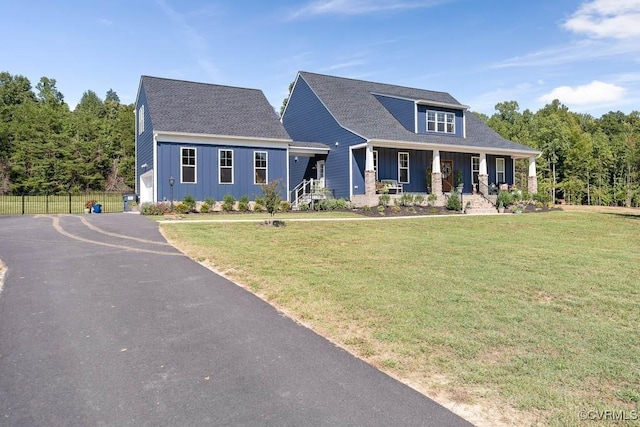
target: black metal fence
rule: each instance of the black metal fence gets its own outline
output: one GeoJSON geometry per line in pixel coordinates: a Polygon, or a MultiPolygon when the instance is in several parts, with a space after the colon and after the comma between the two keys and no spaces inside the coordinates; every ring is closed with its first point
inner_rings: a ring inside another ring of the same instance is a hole
{"type": "Polygon", "coordinates": [[[46,194],[1,195],[0,196],[0,215],[50,214],[78,214],[85,213],[88,207],[93,203],[101,206],[95,209],[91,209],[91,211],[98,210],[102,213],[110,213],[123,212],[124,208],[123,193],[93,192],[88,193],[68,193],[46,194]]]}

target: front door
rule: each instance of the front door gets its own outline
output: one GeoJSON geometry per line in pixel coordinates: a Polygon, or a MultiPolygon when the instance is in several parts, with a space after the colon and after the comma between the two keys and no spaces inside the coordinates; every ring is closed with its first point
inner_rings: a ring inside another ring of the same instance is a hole
{"type": "Polygon", "coordinates": [[[453,187],[453,179],[454,175],[453,170],[453,160],[441,160],[442,186],[442,192],[450,192],[453,187]]]}

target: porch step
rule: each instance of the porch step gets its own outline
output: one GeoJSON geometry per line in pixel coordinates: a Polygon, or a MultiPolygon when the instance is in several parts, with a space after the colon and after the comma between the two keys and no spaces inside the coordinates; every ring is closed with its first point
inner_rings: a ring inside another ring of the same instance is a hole
{"type": "Polygon", "coordinates": [[[463,202],[465,206],[470,203],[469,207],[464,209],[466,214],[477,215],[498,214],[496,207],[482,196],[477,194],[474,195],[468,195],[464,197],[463,202]]]}

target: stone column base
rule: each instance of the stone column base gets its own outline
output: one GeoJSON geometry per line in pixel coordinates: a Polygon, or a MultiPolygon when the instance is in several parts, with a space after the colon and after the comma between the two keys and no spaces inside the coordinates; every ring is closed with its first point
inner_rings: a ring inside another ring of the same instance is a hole
{"type": "Polygon", "coordinates": [[[373,170],[366,170],[365,173],[365,195],[370,196],[375,196],[376,194],[376,186],[375,171],[373,170]]]}
{"type": "Polygon", "coordinates": [[[478,177],[478,182],[479,180],[478,187],[478,191],[486,197],[489,195],[488,179],[488,175],[484,174],[480,174],[478,177]]]}
{"type": "Polygon", "coordinates": [[[538,189],[537,180],[537,176],[529,176],[528,179],[528,192],[532,194],[533,194],[537,193],[538,189]]]}
{"type": "Polygon", "coordinates": [[[442,175],[443,174],[435,172],[437,173],[432,173],[432,188],[431,193],[436,195],[438,196],[442,195],[442,175]]]}

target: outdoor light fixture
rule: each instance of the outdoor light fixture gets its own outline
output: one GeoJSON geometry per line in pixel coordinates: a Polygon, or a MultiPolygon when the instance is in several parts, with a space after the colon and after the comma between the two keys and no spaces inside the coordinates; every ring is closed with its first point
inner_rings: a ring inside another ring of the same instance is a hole
{"type": "Polygon", "coordinates": [[[294,158],[294,162],[298,162],[299,158],[298,160],[298,156],[295,156],[294,158]]]}
{"type": "Polygon", "coordinates": [[[173,187],[175,183],[175,178],[172,176],[171,175],[169,179],[170,191],[170,208],[172,212],[174,208],[173,199],[173,187]]]}

